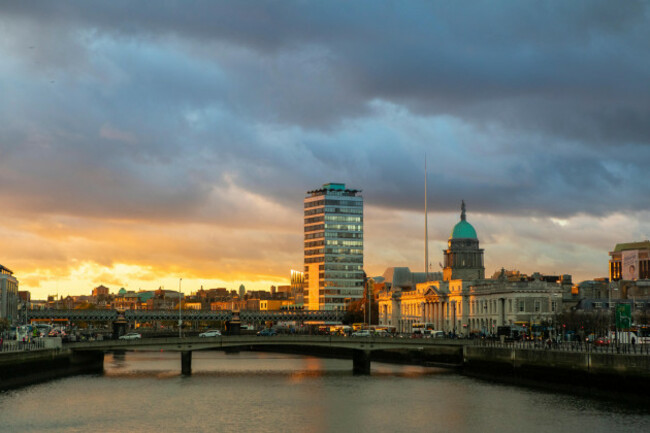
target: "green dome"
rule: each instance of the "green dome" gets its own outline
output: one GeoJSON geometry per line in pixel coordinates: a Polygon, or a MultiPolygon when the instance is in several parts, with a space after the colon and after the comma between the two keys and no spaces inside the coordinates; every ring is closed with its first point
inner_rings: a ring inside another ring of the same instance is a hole
{"type": "Polygon", "coordinates": [[[450,239],[477,239],[477,235],[475,230],[472,225],[465,220],[461,220],[461,221],[457,223],[453,229],[451,234],[450,239]]]}

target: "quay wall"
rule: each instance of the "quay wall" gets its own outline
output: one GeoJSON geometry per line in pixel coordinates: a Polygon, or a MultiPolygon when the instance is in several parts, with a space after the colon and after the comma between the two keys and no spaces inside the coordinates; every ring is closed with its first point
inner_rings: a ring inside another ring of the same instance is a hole
{"type": "Polygon", "coordinates": [[[0,390],[4,390],[21,387],[78,374],[98,374],[103,372],[103,364],[104,356],[103,352],[91,352],[77,353],[67,349],[46,349],[44,350],[4,353],[0,354],[0,390]]]}
{"type": "Polygon", "coordinates": [[[650,356],[638,354],[621,354],[590,352],[570,352],[551,350],[538,350],[515,348],[465,346],[463,350],[463,373],[471,376],[558,389],[566,388],[575,391],[575,387],[580,387],[586,391],[595,390],[606,391],[611,390],[623,392],[642,393],[650,384],[650,356]]]}

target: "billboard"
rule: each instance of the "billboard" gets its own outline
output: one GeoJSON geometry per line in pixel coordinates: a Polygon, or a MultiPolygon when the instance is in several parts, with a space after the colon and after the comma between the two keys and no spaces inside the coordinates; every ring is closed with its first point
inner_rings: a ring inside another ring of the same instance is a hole
{"type": "Polygon", "coordinates": [[[623,251],[622,254],[622,276],[621,274],[623,280],[633,280],[638,279],[639,271],[639,264],[638,249],[633,251],[623,251]]]}

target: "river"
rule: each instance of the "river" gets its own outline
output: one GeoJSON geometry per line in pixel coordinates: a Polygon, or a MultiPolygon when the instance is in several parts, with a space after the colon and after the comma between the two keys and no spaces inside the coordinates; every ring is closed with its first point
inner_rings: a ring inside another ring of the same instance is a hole
{"type": "Polygon", "coordinates": [[[371,376],[352,376],[352,361],[268,353],[242,352],[231,354],[208,351],[193,353],[193,376],[180,376],[180,355],[167,352],[131,352],[124,355],[106,355],[104,374],[72,377],[0,393],[0,432],[7,432],[224,432],[307,432],[311,433],[482,432],[518,433],[551,432],[650,432],[650,409],[616,402],[574,396],[482,381],[434,368],[373,363],[371,376]]]}

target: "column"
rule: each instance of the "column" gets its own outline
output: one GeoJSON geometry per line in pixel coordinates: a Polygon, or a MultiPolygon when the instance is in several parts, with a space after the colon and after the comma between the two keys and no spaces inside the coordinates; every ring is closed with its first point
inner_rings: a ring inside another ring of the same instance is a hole
{"type": "Polygon", "coordinates": [[[370,351],[360,350],[353,350],[353,374],[360,375],[369,375],[370,373],[371,360],[370,357],[370,351]]]}
{"type": "Polygon", "coordinates": [[[182,351],[181,354],[181,369],[182,375],[189,376],[191,375],[191,367],[192,355],[192,351],[182,351]]]}

